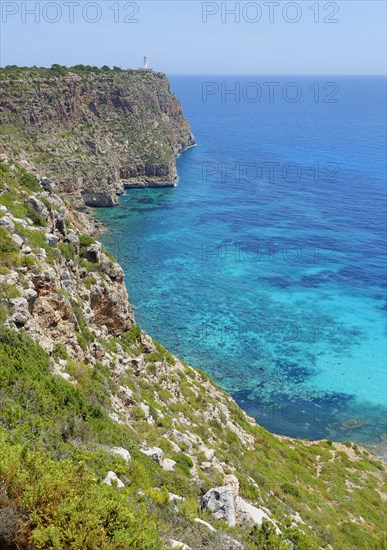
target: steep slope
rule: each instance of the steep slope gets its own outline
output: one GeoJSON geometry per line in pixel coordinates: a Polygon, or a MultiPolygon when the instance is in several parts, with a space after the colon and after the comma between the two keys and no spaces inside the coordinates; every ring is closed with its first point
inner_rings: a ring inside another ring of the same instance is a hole
{"type": "Polygon", "coordinates": [[[81,213],[74,212],[57,192],[48,178],[37,178],[4,155],[1,162],[0,205],[0,276],[2,329],[0,340],[0,547],[5,548],[159,549],[176,547],[177,541],[193,549],[305,549],[332,548],[337,549],[382,548],[385,513],[384,465],[368,452],[349,443],[311,442],[277,437],[259,426],[205,375],[175,357],[136,326],[123,283],[123,271],[91,236],[90,221],[81,213]]]}
{"type": "Polygon", "coordinates": [[[176,184],[176,156],[195,142],[178,100],[170,91],[168,80],[164,74],[151,71],[113,70],[79,66],[72,69],[57,66],[52,69],[0,69],[0,146],[16,160],[29,160],[38,167],[43,165],[46,176],[55,176],[59,189],[74,205],[109,206],[117,203],[117,194],[121,194],[125,186],[171,186],[176,184]]]}

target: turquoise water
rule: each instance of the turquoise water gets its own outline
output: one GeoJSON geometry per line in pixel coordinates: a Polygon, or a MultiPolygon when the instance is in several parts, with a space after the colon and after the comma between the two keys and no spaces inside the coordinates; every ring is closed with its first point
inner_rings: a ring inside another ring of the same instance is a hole
{"type": "Polygon", "coordinates": [[[386,202],[384,81],[380,78],[263,77],[172,77],[172,88],[181,101],[198,143],[178,159],[179,186],[173,189],[128,190],[117,208],[96,211],[111,231],[101,239],[124,267],[128,291],[139,324],[157,340],[196,367],[204,369],[268,430],[294,437],[329,438],[377,445],[385,433],[386,379],[386,291],[385,228],[386,202]],[[292,104],[276,96],[275,101],[235,102],[232,97],[213,96],[202,102],[202,81],[233,84],[266,81],[297,82],[304,92],[301,101],[292,104]],[[324,82],[333,81],[338,84],[337,103],[316,102],[308,87],[318,81],[323,89],[324,82]]]}

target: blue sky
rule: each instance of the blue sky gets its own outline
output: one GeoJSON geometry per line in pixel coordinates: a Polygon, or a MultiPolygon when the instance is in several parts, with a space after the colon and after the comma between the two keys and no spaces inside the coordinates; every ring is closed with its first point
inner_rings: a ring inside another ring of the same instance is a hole
{"type": "Polygon", "coordinates": [[[69,65],[80,63],[100,66],[104,64],[136,68],[141,65],[143,56],[147,54],[152,68],[171,74],[384,74],[386,65],[385,49],[386,45],[386,4],[384,0],[345,0],[336,2],[305,0],[294,2],[268,2],[264,0],[255,2],[207,2],[183,0],[169,1],[158,0],[133,2],[108,0],[90,2],[86,0],[52,1],[15,1],[1,0],[1,64],[50,66],[54,63],[69,65]],[[234,14],[225,11],[236,9],[234,14]],[[26,13],[34,8],[36,13],[26,13]]]}

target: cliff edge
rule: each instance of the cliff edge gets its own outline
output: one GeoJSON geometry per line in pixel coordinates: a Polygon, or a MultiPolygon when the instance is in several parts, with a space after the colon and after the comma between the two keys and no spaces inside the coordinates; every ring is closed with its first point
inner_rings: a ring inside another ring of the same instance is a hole
{"type": "Polygon", "coordinates": [[[151,71],[97,69],[78,66],[71,69],[55,66],[51,69],[24,69],[12,68],[0,69],[0,148],[20,162],[29,161],[39,168],[44,166],[45,175],[55,178],[58,183],[58,191],[75,206],[111,206],[117,204],[117,197],[125,187],[144,187],[173,186],[177,183],[176,156],[188,147],[194,145],[195,141],[178,99],[171,93],[168,79],[165,74],[151,71]]]}

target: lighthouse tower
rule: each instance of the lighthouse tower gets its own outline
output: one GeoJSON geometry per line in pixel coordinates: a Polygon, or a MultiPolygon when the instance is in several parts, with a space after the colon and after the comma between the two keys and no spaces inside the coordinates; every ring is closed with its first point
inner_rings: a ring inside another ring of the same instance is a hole
{"type": "Polygon", "coordinates": [[[143,60],[143,66],[138,70],[145,71],[152,71],[152,70],[149,66],[147,57],[145,56],[143,60]]]}

